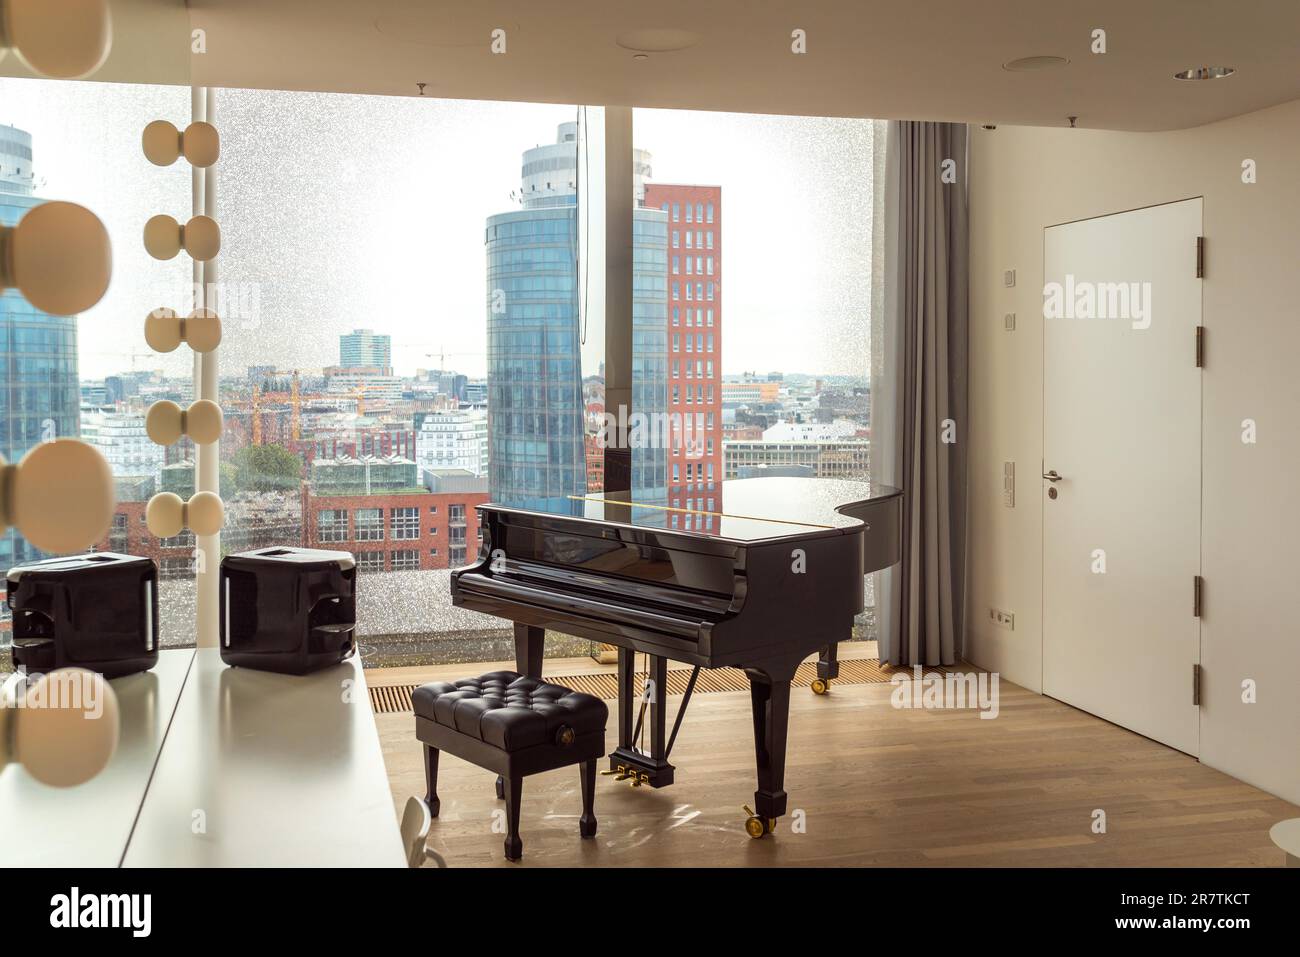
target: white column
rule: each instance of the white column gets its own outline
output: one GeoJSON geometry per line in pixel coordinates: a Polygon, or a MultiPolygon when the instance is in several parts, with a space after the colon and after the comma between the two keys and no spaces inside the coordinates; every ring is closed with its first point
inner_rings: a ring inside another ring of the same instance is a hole
{"type": "MultiPolygon", "coordinates": [[[[196,537],[196,643],[199,648],[218,647],[220,532],[214,535],[196,537]]],[[[192,173],[193,215],[206,215],[219,222],[216,207],[216,163],[204,169],[194,169],[192,173]]],[[[218,348],[195,356],[194,387],[195,397],[219,403],[218,348]]],[[[220,440],[209,445],[196,447],[195,490],[219,493],[220,440]]],[[[219,270],[214,259],[204,263],[195,262],[196,306],[214,309],[220,304],[213,292],[219,270]]],[[[192,118],[196,121],[202,120],[215,125],[215,90],[211,88],[192,88],[192,118]]]]}

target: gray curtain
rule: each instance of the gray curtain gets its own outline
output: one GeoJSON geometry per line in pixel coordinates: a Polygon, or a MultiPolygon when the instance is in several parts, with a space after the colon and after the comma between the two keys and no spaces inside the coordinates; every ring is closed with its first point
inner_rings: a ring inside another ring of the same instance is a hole
{"type": "Polygon", "coordinates": [[[949,665],[961,655],[964,620],[968,418],[968,313],[967,128],[963,125],[923,122],[889,122],[885,136],[883,194],[877,198],[875,243],[881,251],[881,301],[873,316],[872,437],[872,476],[877,481],[904,489],[902,562],[877,576],[875,584],[881,660],[896,665],[949,665]]]}

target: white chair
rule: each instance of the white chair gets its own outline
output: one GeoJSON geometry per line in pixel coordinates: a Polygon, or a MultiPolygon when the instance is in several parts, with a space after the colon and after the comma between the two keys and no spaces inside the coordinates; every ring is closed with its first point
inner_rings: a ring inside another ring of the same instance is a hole
{"type": "Polygon", "coordinates": [[[426,843],[431,824],[432,818],[428,805],[420,798],[411,796],[405,806],[400,828],[403,844],[406,849],[409,868],[417,868],[421,866],[427,855],[426,843]]]}
{"type": "Polygon", "coordinates": [[[1285,867],[1300,868],[1300,818],[1293,818],[1276,823],[1270,830],[1270,837],[1277,846],[1285,852],[1285,867]]]}

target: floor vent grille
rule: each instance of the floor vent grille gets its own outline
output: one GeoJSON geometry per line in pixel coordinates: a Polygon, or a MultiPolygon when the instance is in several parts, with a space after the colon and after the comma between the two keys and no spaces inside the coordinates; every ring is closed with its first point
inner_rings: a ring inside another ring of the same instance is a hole
{"type": "MultiPolygon", "coordinates": [[[[840,675],[832,684],[888,683],[896,673],[911,674],[911,669],[882,666],[877,659],[857,659],[840,662],[840,675]]],[[[546,680],[607,700],[617,698],[617,676],[612,673],[571,675],[545,675],[546,680]]],[[[701,669],[694,693],[734,692],[748,690],[748,680],[742,670],[733,668],[701,669]]],[[[417,685],[369,686],[372,708],[378,714],[412,712],[411,694],[417,685]]],[[[690,669],[671,669],[668,674],[668,695],[680,695],[684,693],[690,673],[690,669]]],[[[816,676],[816,663],[804,663],[799,668],[794,681],[794,685],[807,687],[816,676]]],[[[926,668],[925,676],[946,674],[943,669],[926,668]]],[[[639,671],[636,684],[639,689],[645,673],[639,671]]]]}

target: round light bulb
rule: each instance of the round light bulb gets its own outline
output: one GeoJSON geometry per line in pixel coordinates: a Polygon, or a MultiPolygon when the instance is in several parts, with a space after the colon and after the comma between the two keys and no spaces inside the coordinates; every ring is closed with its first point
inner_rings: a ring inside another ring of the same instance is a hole
{"type": "Polygon", "coordinates": [[[183,526],[184,503],[178,495],[170,492],[162,492],[151,497],[146,507],[146,524],[151,534],[159,538],[170,538],[178,534],[183,526]]]}
{"type": "Polygon", "coordinates": [[[188,162],[194,167],[205,168],[214,165],[220,157],[220,137],[215,127],[205,121],[195,121],[188,126],[181,137],[181,148],[188,162]]]}
{"type": "Polygon", "coordinates": [[[164,213],[152,217],[145,223],[143,236],[144,244],[147,251],[153,258],[161,260],[170,260],[178,254],[181,248],[180,227],[174,218],[164,213]]]}
{"type": "Polygon", "coordinates": [[[186,338],[192,350],[198,353],[209,353],[220,344],[222,336],[222,324],[216,312],[205,308],[198,308],[186,319],[186,338]]]}
{"type": "Polygon", "coordinates": [[[183,434],[181,420],[182,411],[179,405],[169,400],[158,400],[149,407],[146,417],[146,432],[155,444],[169,446],[178,441],[183,434]]]}
{"type": "Polygon", "coordinates": [[[165,307],[151,311],[146,318],[144,334],[147,344],[156,352],[164,353],[174,351],[181,342],[180,320],[175,311],[165,307]]]}
{"type": "Polygon", "coordinates": [[[155,120],[146,125],[142,133],[142,149],[145,156],[153,165],[162,166],[172,165],[179,156],[181,151],[181,135],[171,122],[164,120],[155,120]]]}
{"type": "Polygon", "coordinates": [[[217,223],[210,217],[202,215],[191,218],[184,228],[184,248],[194,260],[205,262],[214,258],[220,250],[220,231],[217,223]]]}
{"type": "Polygon", "coordinates": [[[78,439],[57,439],[37,444],[24,457],[11,477],[9,519],[35,547],[54,553],[68,553],[83,550],[101,541],[108,532],[115,506],[113,478],[107,462],[96,449],[78,439]]]}
{"type": "Polygon", "coordinates": [[[5,0],[5,40],[32,71],[46,77],[60,79],[78,79],[95,72],[106,60],[111,44],[111,18],[106,0],[5,0]]]}
{"type": "Polygon", "coordinates": [[[11,279],[27,301],[39,310],[53,315],[68,316],[89,309],[101,299],[108,287],[112,269],[111,246],[107,232],[100,220],[86,208],[72,203],[53,201],[32,207],[19,221],[8,238],[11,279]]]}
{"type": "Polygon", "coordinates": [[[191,404],[187,411],[186,422],[187,433],[196,445],[207,445],[220,439],[223,425],[222,409],[212,400],[200,399],[191,404]]]}
{"type": "Polygon", "coordinates": [[[11,715],[14,756],[36,780],[53,787],[72,787],[89,781],[102,771],[114,754],[119,740],[120,710],[117,695],[102,675],[78,668],[65,668],[45,674],[24,691],[28,703],[40,702],[40,706],[25,707],[11,715]]]}
{"type": "Polygon", "coordinates": [[[200,491],[190,498],[188,505],[188,525],[198,535],[214,535],[220,531],[224,522],[224,505],[219,495],[210,491],[200,491]]]}

